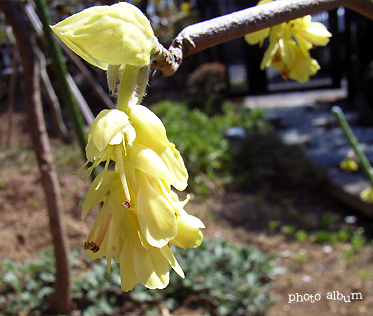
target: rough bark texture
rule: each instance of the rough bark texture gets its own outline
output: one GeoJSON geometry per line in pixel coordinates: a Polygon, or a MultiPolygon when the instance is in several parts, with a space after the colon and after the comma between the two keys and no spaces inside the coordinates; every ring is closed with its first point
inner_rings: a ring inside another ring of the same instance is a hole
{"type": "Polygon", "coordinates": [[[153,63],[151,67],[157,69],[153,76],[156,77],[172,75],[177,71],[184,58],[203,50],[259,30],[307,15],[311,15],[320,12],[335,9],[341,6],[354,10],[361,14],[373,20],[373,0],[288,0],[286,1],[276,1],[242,10],[206,21],[188,26],[181,31],[176,37],[168,50],[160,45],[158,58],[153,63]]]}
{"type": "Polygon", "coordinates": [[[40,170],[47,203],[49,220],[56,260],[56,272],[55,291],[53,308],[59,313],[67,314],[70,310],[71,306],[70,285],[70,269],[68,244],[64,224],[62,218],[62,204],[59,185],[56,172],[53,163],[42,110],[42,106],[40,94],[39,71],[37,59],[33,49],[34,45],[30,27],[17,7],[17,3],[12,1],[0,1],[0,8],[4,12],[8,24],[12,26],[18,45],[23,65],[24,87],[24,97],[26,105],[28,121],[38,165],[40,170]]]}

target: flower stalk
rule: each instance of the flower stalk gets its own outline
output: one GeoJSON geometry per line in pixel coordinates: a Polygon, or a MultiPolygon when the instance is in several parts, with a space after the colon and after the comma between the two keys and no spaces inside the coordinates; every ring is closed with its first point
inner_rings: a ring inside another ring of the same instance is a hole
{"type": "Polygon", "coordinates": [[[345,135],[349,143],[353,149],[359,161],[362,170],[370,183],[371,187],[361,193],[362,198],[370,202],[373,202],[373,169],[366,155],[361,149],[358,141],[347,121],[345,116],[342,110],[339,106],[333,106],[331,110],[337,120],[345,135]]]}

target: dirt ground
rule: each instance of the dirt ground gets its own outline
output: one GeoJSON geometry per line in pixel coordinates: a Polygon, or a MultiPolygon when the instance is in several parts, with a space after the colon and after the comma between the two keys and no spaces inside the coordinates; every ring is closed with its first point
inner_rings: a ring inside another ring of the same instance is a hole
{"type": "MultiPolygon", "coordinates": [[[[210,238],[221,237],[240,243],[249,243],[269,254],[276,254],[276,265],[283,268],[284,272],[273,283],[272,293],[276,295],[278,301],[269,308],[268,316],[297,315],[308,316],[337,315],[371,315],[373,308],[373,248],[371,244],[367,245],[351,259],[345,259],[344,255],[351,245],[340,243],[333,248],[327,245],[309,241],[301,243],[276,230],[268,229],[268,221],[278,209],[275,202],[260,198],[252,193],[231,193],[226,195],[215,195],[206,200],[200,201],[195,198],[186,207],[189,212],[202,218],[206,226],[204,234],[210,238]],[[352,293],[361,292],[363,299],[349,302],[327,299],[327,292],[338,291],[348,297],[352,293]],[[316,302],[297,302],[289,303],[289,294],[320,294],[320,300],[316,302]],[[360,272],[365,270],[365,276],[360,272]]],[[[25,117],[20,113],[15,116],[12,147],[6,149],[4,145],[7,133],[6,124],[0,124],[0,259],[11,259],[22,262],[35,256],[41,251],[51,247],[51,237],[49,232],[45,200],[37,167],[27,134],[25,117]]],[[[93,221],[93,216],[89,216],[84,222],[80,218],[80,207],[90,183],[83,180],[80,175],[74,173],[82,163],[78,151],[62,145],[57,140],[52,140],[53,150],[60,180],[64,209],[64,218],[71,248],[83,250],[82,245],[89,228],[93,221]]],[[[333,213],[336,219],[334,225],[343,225],[345,215],[354,215],[353,211],[337,203],[321,193],[307,193],[289,192],[284,194],[284,198],[289,199],[289,193],[294,194],[291,206],[284,207],[284,211],[299,210],[312,227],[324,213],[333,213]]],[[[5,123],[6,117],[3,112],[0,118],[5,123]]],[[[366,219],[359,217],[359,221],[368,224],[366,219]]]]}

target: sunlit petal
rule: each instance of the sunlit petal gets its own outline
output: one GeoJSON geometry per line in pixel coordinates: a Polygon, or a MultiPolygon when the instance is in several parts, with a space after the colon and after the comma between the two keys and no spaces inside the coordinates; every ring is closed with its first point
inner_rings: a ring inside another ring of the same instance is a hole
{"type": "MultiPolygon", "coordinates": [[[[150,245],[160,248],[164,246],[177,235],[177,228],[176,217],[172,207],[165,197],[162,196],[159,191],[152,186],[146,176],[139,174],[139,191],[137,197],[137,203],[139,223],[143,234],[150,245]]],[[[156,186],[156,183],[152,184],[156,186]]]]}

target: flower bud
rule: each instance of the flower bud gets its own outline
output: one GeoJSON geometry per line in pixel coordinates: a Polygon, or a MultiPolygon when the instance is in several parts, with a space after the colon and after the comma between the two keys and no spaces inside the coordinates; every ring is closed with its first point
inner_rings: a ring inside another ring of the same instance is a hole
{"type": "Polygon", "coordinates": [[[362,200],[368,203],[373,203],[373,188],[371,187],[368,188],[364,190],[360,193],[360,196],[362,200]]]}
{"type": "Polygon", "coordinates": [[[109,65],[115,65],[128,64],[136,66],[144,66],[149,64],[151,55],[157,46],[158,42],[154,34],[149,21],[141,11],[137,7],[125,2],[121,2],[110,6],[97,6],[91,7],[71,16],[51,27],[55,34],[72,50],[78,55],[96,67],[107,70],[109,65]]]}
{"type": "Polygon", "coordinates": [[[346,157],[340,164],[340,168],[343,170],[347,172],[353,172],[358,170],[359,168],[358,164],[357,163],[354,159],[350,157],[346,157]]]}

